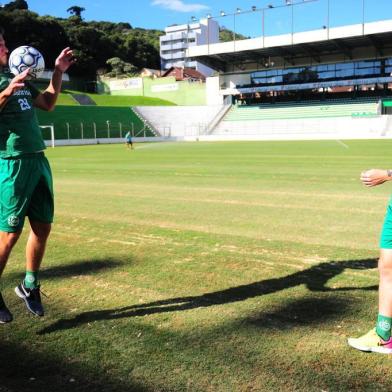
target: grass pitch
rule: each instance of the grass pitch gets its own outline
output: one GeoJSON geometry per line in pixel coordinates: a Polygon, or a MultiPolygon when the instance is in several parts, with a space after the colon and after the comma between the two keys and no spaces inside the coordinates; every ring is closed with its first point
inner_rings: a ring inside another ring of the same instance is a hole
{"type": "Polygon", "coordinates": [[[378,141],[331,141],[309,142],[169,143],[137,145],[134,152],[121,145],[65,147],[46,150],[54,172],[56,195],[56,218],[41,275],[47,314],[42,320],[28,315],[13,289],[23,274],[25,233],[13,253],[2,279],[2,292],[15,318],[14,323],[0,326],[1,391],[277,391],[327,391],[390,390],[389,374],[392,358],[357,352],[346,345],[347,337],[362,334],[372,327],[376,313],[378,237],[391,188],[390,183],[370,190],[359,184],[359,171],[373,167],[391,167],[392,140],[378,141]]]}

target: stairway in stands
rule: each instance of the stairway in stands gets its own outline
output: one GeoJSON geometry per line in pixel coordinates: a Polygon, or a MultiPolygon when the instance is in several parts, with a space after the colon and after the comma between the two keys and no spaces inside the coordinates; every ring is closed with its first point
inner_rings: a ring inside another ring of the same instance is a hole
{"type": "Polygon", "coordinates": [[[84,94],[78,94],[75,93],[71,94],[72,98],[76,101],[81,105],[96,105],[95,101],[89,96],[84,94]]]}

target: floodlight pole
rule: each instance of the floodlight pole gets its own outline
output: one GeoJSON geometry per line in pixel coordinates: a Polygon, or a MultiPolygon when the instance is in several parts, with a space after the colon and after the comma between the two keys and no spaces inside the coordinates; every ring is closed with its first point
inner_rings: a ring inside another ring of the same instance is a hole
{"type": "Polygon", "coordinates": [[[209,54],[209,45],[210,41],[209,32],[209,26],[210,18],[211,17],[207,16],[207,38],[208,52],[209,54]]]}
{"type": "Polygon", "coordinates": [[[210,30],[210,22],[211,16],[209,13],[207,16],[207,41],[208,49],[208,53],[209,55],[210,39],[210,34],[209,36],[210,30]]]}
{"type": "Polygon", "coordinates": [[[295,3],[291,2],[291,42],[293,46],[294,42],[294,38],[293,40],[294,30],[294,4],[295,3]]]}
{"type": "Polygon", "coordinates": [[[330,0],[328,0],[327,5],[327,38],[329,41],[330,31],[330,0]]]}
{"type": "MultiPolygon", "coordinates": [[[[302,2],[293,0],[287,0],[286,4],[279,5],[273,6],[275,5],[270,4],[266,7],[258,8],[256,6],[252,6],[252,9],[248,11],[244,11],[237,9],[237,11],[233,13],[228,13],[228,14],[223,11],[219,15],[215,17],[210,14],[207,14],[207,30],[209,30],[209,22],[208,24],[209,19],[217,18],[232,15],[234,15],[234,34],[233,41],[236,41],[235,32],[236,27],[236,22],[235,18],[236,14],[243,13],[249,13],[257,11],[262,11],[262,26],[263,44],[263,48],[265,43],[265,10],[273,8],[280,8],[289,6],[294,7],[295,5],[299,5],[305,3],[314,3],[320,0],[302,0],[302,2]]],[[[291,12],[291,29],[292,41],[293,43],[294,25],[294,10],[292,7],[291,12]]],[[[328,30],[329,28],[329,0],[328,1],[328,30]]],[[[208,36],[208,41],[207,43],[209,47],[209,33],[208,36]]],[[[364,8],[364,0],[362,0],[363,8],[364,8]]]]}
{"type": "Polygon", "coordinates": [[[365,0],[362,0],[362,35],[366,34],[365,33],[365,0]]]}
{"type": "Polygon", "coordinates": [[[236,34],[236,13],[233,13],[233,36],[234,46],[234,50],[235,52],[235,48],[236,34]]]}

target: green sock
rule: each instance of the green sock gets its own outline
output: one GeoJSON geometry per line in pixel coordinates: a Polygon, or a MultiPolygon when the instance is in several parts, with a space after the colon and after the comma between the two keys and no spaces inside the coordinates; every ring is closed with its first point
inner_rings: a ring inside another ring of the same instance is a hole
{"type": "Polygon", "coordinates": [[[389,340],[391,336],[391,331],[392,317],[389,317],[378,314],[376,327],[376,331],[379,336],[385,341],[389,340]]]}
{"type": "Polygon", "coordinates": [[[26,273],[24,281],[24,286],[29,289],[33,289],[38,287],[38,271],[26,271],[26,273]]]}

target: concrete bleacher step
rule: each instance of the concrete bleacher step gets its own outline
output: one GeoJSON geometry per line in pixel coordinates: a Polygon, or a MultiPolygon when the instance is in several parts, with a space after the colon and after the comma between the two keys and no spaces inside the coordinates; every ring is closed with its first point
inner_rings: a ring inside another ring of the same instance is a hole
{"type": "Polygon", "coordinates": [[[154,135],[155,136],[159,136],[158,132],[157,132],[153,126],[140,112],[137,107],[133,107],[132,109],[133,111],[136,115],[144,124],[147,130],[148,128],[154,135]]]}
{"type": "Polygon", "coordinates": [[[321,118],[324,117],[349,117],[372,116],[377,115],[377,101],[370,102],[365,100],[362,100],[355,103],[334,103],[322,104],[319,102],[311,104],[294,104],[290,105],[288,104],[280,105],[268,104],[256,106],[245,106],[233,107],[222,121],[237,121],[258,120],[281,119],[321,118]]]}
{"type": "Polygon", "coordinates": [[[72,98],[76,101],[81,105],[96,105],[96,103],[90,96],[83,94],[77,94],[73,93],[75,94],[71,94],[72,98]]]}
{"type": "Polygon", "coordinates": [[[222,105],[218,105],[214,106],[139,106],[135,108],[139,115],[147,121],[155,131],[157,135],[166,137],[169,136],[184,136],[201,134],[205,134],[208,129],[208,125],[215,119],[217,115],[222,109],[222,105]]]}

